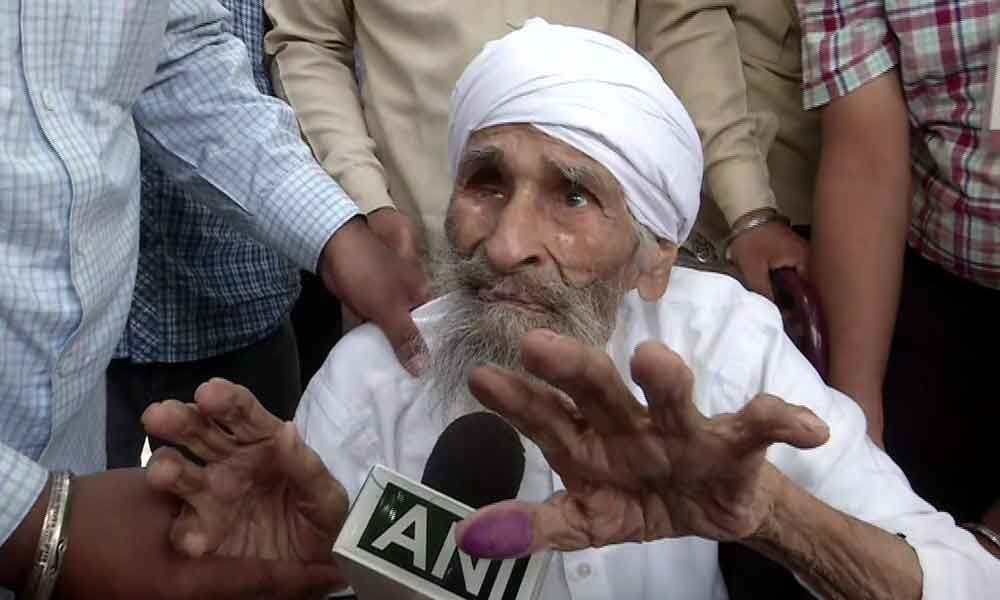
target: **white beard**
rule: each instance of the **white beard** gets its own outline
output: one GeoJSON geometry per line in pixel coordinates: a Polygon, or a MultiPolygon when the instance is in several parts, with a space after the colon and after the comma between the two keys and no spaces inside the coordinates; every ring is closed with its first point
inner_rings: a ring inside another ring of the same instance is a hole
{"type": "Polygon", "coordinates": [[[604,348],[614,329],[617,312],[625,293],[622,277],[598,281],[582,288],[572,287],[559,280],[542,279],[536,275],[523,273],[507,276],[494,273],[480,253],[462,258],[446,244],[434,254],[433,266],[435,291],[439,295],[450,294],[447,314],[437,321],[430,333],[435,341],[429,368],[423,376],[429,380],[431,397],[438,400],[432,409],[441,410],[448,420],[484,408],[468,389],[468,376],[475,367],[488,363],[525,374],[520,358],[520,339],[533,329],[545,328],[595,347],[604,348]],[[544,309],[537,311],[520,309],[505,303],[483,301],[479,291],[493,289],[501,285],[531,299],[544,309]]]}

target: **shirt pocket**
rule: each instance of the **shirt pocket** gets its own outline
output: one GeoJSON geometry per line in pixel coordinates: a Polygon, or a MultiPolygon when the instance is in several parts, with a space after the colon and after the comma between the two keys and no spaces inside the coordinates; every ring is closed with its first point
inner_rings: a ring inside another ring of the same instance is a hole
{"type": "Polygon", "coordinates": [[[553,24],[568,25],[606,32],[610,23],[615,0],[587,0],[587,9],[581,9],[581,3],[558,0],[503,0],[505,19],[508,26],[513,29],[522,27],[525,21],[533,17],[540,17],[553,24]]]}

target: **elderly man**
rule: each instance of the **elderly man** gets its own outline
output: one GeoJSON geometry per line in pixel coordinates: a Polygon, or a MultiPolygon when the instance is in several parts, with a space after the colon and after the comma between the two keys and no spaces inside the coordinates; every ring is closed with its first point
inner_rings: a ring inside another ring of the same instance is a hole
{"type": "MultiPolygon", "coordinates": [[[[652,67],[629,47],[600,33],[535,21],[487,47],[462,76],[452,100],[449,152],[455,182],[436,281],[449,293],[415,311],[415,319],[430,347],[431,367],[421,378],[408,375],[396,362],[386,338],[374,327],[360,327],[342,341],[310,384],[295,419],[300,431],[352,497],[357,494],[370,467],[377,462],[418,479],[434,443],[452,417],[487,406],[502,413],[538,444],[527,446],[525,473],[516,502],[493,507],[462,530],[461,544],[480,556],[519,555],[549,546],[563,550],[545,575],[542,598],[725,598],[727,593],[716,564],[718,540],[736,540],[762,550],[795,571],[812,589],[825,597],[984,598],[1000,583],[1000,564],[947,515],[937,512],[913,493],[899,469],[866,437],[864,415],[854,402],[826,386],[784,335],[775,307],[724,276],[670,268],[697,212],[701,167],[700,144],[684,109],[652,67]]],[[[174,455],[154,459],[154,469],[170,469],[180,495],[207,494],[212,480],[174,455]]],[[[184,435],[209,439],[219,432],[192,420],[184,435]]],[[[196,518],[187,534],[200,547],[222,534],[199,534],[196,518]]],[[[245,395],[243,413],[255,411],[245,395]]]]}

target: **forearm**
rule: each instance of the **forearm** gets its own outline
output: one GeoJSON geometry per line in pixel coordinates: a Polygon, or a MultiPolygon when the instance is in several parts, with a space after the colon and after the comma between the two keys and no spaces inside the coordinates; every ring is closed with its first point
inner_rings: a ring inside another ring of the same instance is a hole
{"type": "Polygon", "coordinates": [[[375,155],[375,143],[367,129],[356,73],[355,55],[356,39],[353,16],[347,7],[350,3],[321,0],[267,0],[265,7],[275,26],[265,37],[265,50],[272,60],[271,69],[275,91],[293,107],[303,135],[326,172],[337,180],[365,213],[392,206],[383,166],[375,155]]]}
{"type": "Polygon", "coordinates": [[[921,599],[923,587],[923,573],[916,553],[904,539],[835,510],[807,493],[772,466],[770,475],[780,481],[775,487],[778,491],[769,517],[754,536],[744,541],[746,545],[774,559],[797,574],[812,590],[824,598],[863,599],[921,599]]]}
{"type": "Polygon", "coordinates": [[[810,265],[812,277],[822,299],[830,334],[830,383],[860,403],[869,419],[881,420],[881,387],[895,321],[910,206],[910,175],[907,114],[895,70],[890,72],[848,96],[835,101],[823,111],[824,143],[818,177],[810,265]]]}
{"type": "Polygon", "coordinates": [[[705,156],[705,181],[707,189],[730,225],[741,216],[752,210],[776,205],[769,183],[766,163],[767,147],[776,132],[777,122],[749,112],[748,90],[743,71],[742,56],[734,24],[730,13],[735,3],[704,0],[687,1],[671,0],[641,1],[638,22],[638,44],[643,53],[658,69],[689,111],[701,137],[705,156]],[[698,69],[688,68],[692,64],[699,64],[698,69]]]}

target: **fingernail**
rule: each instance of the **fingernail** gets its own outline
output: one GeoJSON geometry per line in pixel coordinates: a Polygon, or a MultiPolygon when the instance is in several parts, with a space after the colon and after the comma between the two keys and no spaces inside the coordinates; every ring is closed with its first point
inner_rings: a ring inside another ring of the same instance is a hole
{"type": "Polygon", "coordinates": [[[495,511],[477,518],[460,531],[459,547],[473,558],[501,559],[517,557],[527,554],[530,550],[533,538],[533,529],[530,515],[518,510],[509,510],[505,511],[495,511]]]}

